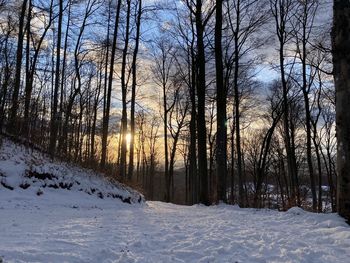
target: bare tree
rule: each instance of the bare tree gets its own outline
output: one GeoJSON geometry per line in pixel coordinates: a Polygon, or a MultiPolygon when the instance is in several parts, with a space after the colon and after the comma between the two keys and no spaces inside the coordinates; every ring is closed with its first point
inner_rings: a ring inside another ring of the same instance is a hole
{"type": "MultiPolygon", "coordinates": [[[[32,62],[28,70],[26,79],[25,92],[25,97],[24,118],[24,123],[22,132],[25,137],[29,138],[30,126],[30,105],[33,88],[34,77],[41,47],[43,43],[47,33],[49,30],[55,18],[53,15],[53,1],[51,1],[49,8],[44,12],[48,12],[48,19],[45,14],[45,27],[41,36],[40,37],[36,47],[34,47],[34,53],[32,57],[32,62]]],[[[30,19],[28,14],[27,29],[27,35],[28,33],[27,42],[29,43],[31,35],[29,34],[30,30],[30,19]]],[[[30,13],[32,8],[31,5],[31,0],[30,5],[29,11],[30,13]]],[[[27,50],[27,56],[31,53],[27,50]]]]}
{"type": "Polygon", "coordinates": [[[314,211],[316,211],[317,205],[316,186],[312,156],[312,140],[311,113],[309,97],[310,92],[313,82],[315,75],[313,70],[308,67],[308,61],[309,59],[308,54],[310,53],[309,46],[311,34],[314,29],[314,21],[318,6],[318,1],[314,0],[307,0],[299,3],[298,9],[300,14],[297,18],[297,24],[295,29],[294,27],[295,40],[296,38],[297,53],[301,62],[301,71],[302,78],[301,89],[303,94],[305,110],[306,135],[307,157],[308,169],[309,167],[310,184],[312,195],[312,207],[314,211]]]}
{"type": "Polygon", "coordinates": [[[299,192],[297,180],[297,172],[295,150],[293,146],[289,116],[290,116],[289,101],[288,93],[289,91],[288,76],[286,72],[285,51],[285,47],[287,43],[290,39],[290,33],[288,30],[287,25],[290,20],[292,16],[294,2],[290,0],[270,0],[271,11],[275,21],[275,25],[278,42],[279,62],[280,73],[282,86],[283,96],[283,110],[284,114],[283,116],[284,130],[285,142],[287,157],[288,175],[290,176],[291,180],[292,205],[300,204],[299,196],[299,192]]]}
{"type": "Polygon", "coordinates": [[[256,59],[247,59],[247,57],[251,56],[251,52],[261,47],[263,42],[258,38],[253,36],[259,32],[259,30],[266,20],[266,12],[264,9],[264,1],[258,1],[254,0],[248,1],[232,0],[227,2],[226,6],[227,12],[227,39],[225,47],[225,69],[226,71],[224,80],[227,87],[231,84],[230,79],[232,78],[233,93],[234,99],[234,112],[235,148],[236,146],[235,152],[237,156],[237,174],[238,180],[239,198],[238,202],[240,206],[246,206],[243,196],[244,196],[244,187],[245,181],[243,171],[243,162],[241,144],[241,111],[243,107],[241,102],[243,95],[243,88],[240,81],[254,65],[256,59]]]}
{"type": "Polygon", "coordinates": [[[159,40],[156,44],[154,57],[155,61],[155,65],[153,68],[153,73],[155,78],[155,82],[161,87],[162,93],[162,107],[163,121],[164,143],[164,149],[165,161],[164,172],[166,185],[165,186],[165,200],[170,203],[170,185],[171,181],[169,175],[169,157],[168,134],[168,122],[169,114],[176,102],[176,100],[171,100],[169,103],[168,95],[169,97],[172,88],[171,83],[171,78],[173,73],[174,67],[175,58],[174,49],[173,45],[164,37],[159,39],[159,40]]]}

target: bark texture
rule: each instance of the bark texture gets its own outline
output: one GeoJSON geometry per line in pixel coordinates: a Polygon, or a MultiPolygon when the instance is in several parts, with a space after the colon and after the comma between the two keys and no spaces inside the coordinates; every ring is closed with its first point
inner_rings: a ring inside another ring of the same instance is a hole
{"type": "Polygon", "coordinates": [[[334,3],[333,40],[333,51],[334,73],[336,92],[336,124],[338,144],[337,149],[337,162],[338,184],[338,213],[349,221],[350,219],[350,113],[349,109],[350,105],[350,36],[349,32],[350,28],[350,2],[347,0],[335,0],[334,3]]]}

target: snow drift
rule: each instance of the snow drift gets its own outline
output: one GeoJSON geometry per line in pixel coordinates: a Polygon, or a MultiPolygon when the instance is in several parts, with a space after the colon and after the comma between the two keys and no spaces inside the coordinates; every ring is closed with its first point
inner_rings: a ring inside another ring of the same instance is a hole
{"type": "Polygon", "coordinates": [[[69,191],[78,192],[84,195],[90,195],[102,199],[107,198],[120,200],[125,203],[140,203],[144,202],[144,197],[136,191],[117,182],[111,182],[104,178],[102,174],[99,174],[91,170],[82,168],[75,165],[64,163],[66,162],[53,161],[45,154],[33,149],[20,144],[16,144],[8,139],[3,139],[0,149],[0,191],[26,191],[27,194],[35,194],[39,196],[53,193],[61,190],[63,195],[69,191]]]}

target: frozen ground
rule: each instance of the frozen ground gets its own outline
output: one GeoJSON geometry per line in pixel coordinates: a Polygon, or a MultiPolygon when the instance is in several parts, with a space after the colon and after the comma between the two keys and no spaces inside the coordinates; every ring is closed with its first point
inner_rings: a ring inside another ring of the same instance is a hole
{"type": "Polygon", "coordinates": [[[285,213],[269,210],[242,209],[223,205],[211,207],[197,206],[187,207],[155,202],[131,205],[110,199],[102,199],[69,191],[64,195],[53,192],[42,196],[26,195],[5,189],[0,189],[0,255],[4,262],[150,262],[320,262],[342,263],[349,262],[350,254],[350,228],[338,216],[330,214],[316,215],[294,208],[285,213]]]}
{"type": "Polygon", "coordinates": [[[98,177],[91,171],[61,163],[53,163],[43,155],[5,141],[0,151],[0,262],[138,262],[142,263],[173,262],[288,262],[343,263],[350,262],[350,228],[341,218],[334,214],[312,214],[295,207],[285,213],[269,210],[241,209],[235,206],[220,205],[211,207],[199,206],[186,207],[158,202],[138,202],[142,197],[136,192],[117,183],[112,184],[98,177]]]}

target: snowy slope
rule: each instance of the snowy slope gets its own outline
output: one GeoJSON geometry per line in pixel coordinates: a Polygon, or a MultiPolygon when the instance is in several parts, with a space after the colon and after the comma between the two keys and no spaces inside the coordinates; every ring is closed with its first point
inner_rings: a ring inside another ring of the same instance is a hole
{"type": "Polygon", "coordinates": [[[8,139],[4,139],[0,148],[0,192],[17,191],[27,195],[37,195],[37,196],[57,194],[63,195],[72,194],[67,192],[73,192],[81,198],[86,198],[87,195],[91,195],[97,198],[105,199],[103,198],[117,199],[127,203],[137,203],[145,201],[143,196],[137,192],[121,184],[117,183],[113,184],[91,170],[85,169],[63,162],[53,161],[46,155],[37,151],[19,144],[14,143],[8,139]]]}
{"type": "Polygon", "coordinates": [[[112,192],[137,203],[139,196],[136,192],[118,185],[114,186],[96,177],[92,172],[65,164],[51,163],[46,157],[5,140],[0,152],[1,181],[8,187],[0,186],[0,262],[116,262],[138,262],[142,263],[173,262],[226,262],[235,263],[266,262],[345,263],[350,262],[350,227],[337,214],[313,214],[294,207],[285,213],[272,210],[240,209],[236,206],[223,205],[208,207],[199,205],[193,206],[181,206],[156,202],[149,202],[131,205],[107,196],[112,192]],[[28,167],[40,173],[44,172],[58,177],[44,180],[33,177],[29,178],[24,176],[28,167]],[[73,182],[78,179],[81,185],[74,183],[69,189],[47,187],[54,181],[65,183],[73,182]],[[31,184],[26,190],[19,187],[24,181],[31,184]],[[99,189],[89,195],[84,190],[99,189]],[[100,198],[96,192],[101,192],[105,198],[100,198]],[[39,187],[44,194],[37,195],[39,187]]]}

